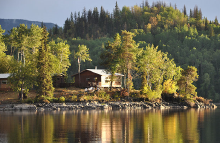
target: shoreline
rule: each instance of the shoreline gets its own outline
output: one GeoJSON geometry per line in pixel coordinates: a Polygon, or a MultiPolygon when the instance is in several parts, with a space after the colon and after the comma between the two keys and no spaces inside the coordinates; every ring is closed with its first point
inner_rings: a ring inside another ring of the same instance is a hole
{"type": "Polygon", "coordinates": [[[122,102],[118,101],[112,102],[100,102],[94,101],[92,102],[77,102],[57,103],[38,103],[30,104],[24,103],[16,104],[0,104],[0,111],[20,111],[24,110],[47,111],[58,110],[56,111],[71,110],[99,110],[108,109],[112,110],[117,109],[166,109],[188,109],[193,108],[200,109],[216,109],[217,105],[210,103],[209,105],[205,105],[202,103],[195,103],[193,107],[188,104],[184,103],[181,104],[177,103],[161,102],[163,103],[151,102],[122,102]]]}

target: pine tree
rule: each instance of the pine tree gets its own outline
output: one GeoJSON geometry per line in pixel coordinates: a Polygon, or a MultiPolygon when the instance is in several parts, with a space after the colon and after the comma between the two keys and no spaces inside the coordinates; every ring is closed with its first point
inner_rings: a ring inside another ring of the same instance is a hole
{"type": "Polygon", "coordinates": [[[121,21],[120,14],[120,10],[118,6],[117,1],[116,2],[116,3],[114,11],[114,22],[115,32],[119,32],[121,28],[121,24],[120,26],[121,21]]]}
{"type": "Polygon", "coordinates": [[[197,95],[196,88],[193,84],[193,82],[198,80],[197,68],[196,68],[192,66],[188,66],[188,68],[182,71],[182,75],[180,79],[179,79],[177,83],[179,87],[180,93],[181,94],[186,98],[196,97],[197,95]]]}
{"type": "Polygon", "coordinates": [[[137,49],[138,45],[133,39],[134,35],[134,33],[129,32],[125,30],[122,30],[122,38],[121,55],[121,61],[122,69],[124,70],[123,73],[125,74],[125,78],[127,78],[127,82],[124,81],[124,84],[128,90],[128,95],[129,93],[129,92],[133,86],[131,70],[134,68],[134,64],[136,61],[136,56],[138,48],[137,49]]]}
{"type": "Polygon", "coordinates": [[[110,81],[111,79],[111,83],[110,90],[112,90],[112,84],[115,77],[115,73],[119,70],[119,60],[120,56],[119,53],[120,55],[121,41],[121,36],[117,33],[114,38],[114,42],[108,42],[105,47],[105,51],[103,51],[100,57],[102,60],[101,66],[102,64],[108,72],[109,71],[111,74],[112,75],[110,81]]]}
{"type": "Polygon", "coordinates": [[[207,18],[205,18],[205,30],[206,32],[209,28],[208,27],[209,24],[207,18]]]}
{"type": "Polygon", "coordinates": [[[214,23],[216,25],[218,25],[218,20],[216,15],[214,23]]]}
{"type": "Polygon", "coordinates": [[[43,38],[41,40],[41,45],[39,49],[38,62],[37,61],[38,81],[38,96],[47,96],[52,97],[54,88],[53,89],[52,80],[52,64],[50,60],[50,52],[47,44],[48,34],[46,30],[46,26],[45,28],[44,26],[42,34],[43,38]]]}
{"type": "Polygon", "coordinates": [[[183,11],[184,15],[187,15],[186,6],[184,4],[184,8],[183,11]]]}

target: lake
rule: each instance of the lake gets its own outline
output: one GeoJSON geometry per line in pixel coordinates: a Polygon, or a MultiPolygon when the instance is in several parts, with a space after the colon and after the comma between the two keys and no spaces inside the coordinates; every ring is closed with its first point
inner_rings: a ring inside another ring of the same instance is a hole
{"type": "Polygon", "coordinates": [[[26,111],[0,112],[0,142],[17,143],[80,143],[91,143],[100,142],[123,143],[121,142],[130,143],[182,143],[216,143],[220,141],[220,108],[215,109],[199,109],[177,110],[172,109],[160,110],[149,109],[137,110],[85,110],[63,111],[26,111]]]}

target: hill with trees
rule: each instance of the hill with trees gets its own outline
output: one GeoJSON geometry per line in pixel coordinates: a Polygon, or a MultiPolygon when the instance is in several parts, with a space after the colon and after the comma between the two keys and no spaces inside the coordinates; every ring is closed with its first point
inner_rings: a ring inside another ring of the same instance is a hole
{"type": "MultiPolygon", "coordinates": [[[[81,70],[88,68],[93,68],[97,66],[101,68],[105,67],[102,62],[103,60],[101,55],[108,50],[110,56],[113,49],[107,46],[114,47],[117,35],[123,37],[119,38],[123,41],[124,36],[129,30],[135,43],[135,48],[130,51],[129,48],[123,58],[131,56],[133,60],[124,64],[122,57],[122,65],[128,69],[125,73],[128,78],[130,88],[141,89],[143,93],[147,93],[162,90],[161,86],[170,91],[172,89],[167,89],[165,85],[172,85],[174,82],[179,88],[179,92],[187,95],[189,90],[197,90],[197,95],[217,101],[220,101],[220,91],[219,87],[220,83],[220,60],[219,56],[220,52],[220,26],[217,18],[213,21],[209,21],[207,18],[202,16],[202,10],[196,7],[188,13],[184,5],[182,12],[174,6],[168,5],[162,2],[154,2],[151,7],[147,1],[139,6],[128,7],[124,6],[121,10],[116,3],[113,13],[106,11],[102,6],[99,12],[97,6],[92,10],[83,9],[83,12],[79,12],[71,13],[69,18],[67,18],[63,28],[56,26],[49,30],[48,41],[58,42],[58,38],[65,40],[69,47],[71,53],[69,58],[71,65],[67,71],[71,82],[71,75],[78,72],[78,66],[76,54],[79,45],[84,45],[89,49],[89,53],[92,60],[81,64],[81,70]],[[169,70],[172,65],[176,72],[180,66],[183,70],[179,70],[178,80],[174,78],[175,74],[170,74],[169,70]],[[155,59],[155,61],[148,61],[156,63],[151,68],[146,69],[147,59],[155,59]],[[156,77],[150,79],[147,74],[143,77],[143,73],[150,73],[156,77]],[[135,54],[135,57],[128,53],[136,50],[141,52],[135,54]],[[188,82],[185,87],[180,84],[184,82],[188,82]],[[157,56],[161,57],[161,61],[156,61],[158,59],[157,56]],[[149,53],[155,53],[155,57],[149,53]],[[188,76],[191,80],[184,78],[188,76]],[[198,77],[194,74],[197,73],[198,77]],[[197,82],[192,82],[197,80],[197,82]]],[[[7,55],[10,55],[11,48],[15,47],[12,41],[8,42],[7,38],[11,36],[13,32],[12,30],[5,38],[5,42],[8,48],[7,55]]],[[[119,49],[126,50],[126,45],[119,45],[119,49]]],[[[196,96],[196,93],[193,91],[189,93],[196,96]]],[[[109,68],[113,73],[115,69],[109,68]]],[[[114,60],[110,62],[119,62],[114,60]]]]}
{"type": "Polygon", "coordinates": [[[56,26],[57,26],[56,24],[45,22],[47,23],[36,21],[32,21],[20,19],[1,19],[0,17],[0,24],[3,30],[4,28],[5,32],[4,34],[8,34],[8,30],[9,32],[12,28],[13,30],[13,27],[19,27],[20,24],[24,24],[28,26],[29,29],[32,24],[37,25],[40,27],[43,25],[47,27],[47,29],[51,29],[56,26]]]}

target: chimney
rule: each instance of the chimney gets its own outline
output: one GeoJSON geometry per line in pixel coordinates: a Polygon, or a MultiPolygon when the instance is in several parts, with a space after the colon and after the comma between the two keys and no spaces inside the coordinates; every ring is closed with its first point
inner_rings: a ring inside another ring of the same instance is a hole
{"type": "Polygon", "coordinates": [[[97,70],[97,66],[95,66],[95,70],[97,70]]]}

